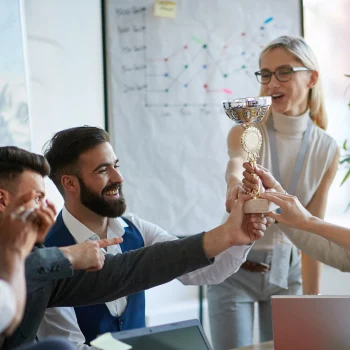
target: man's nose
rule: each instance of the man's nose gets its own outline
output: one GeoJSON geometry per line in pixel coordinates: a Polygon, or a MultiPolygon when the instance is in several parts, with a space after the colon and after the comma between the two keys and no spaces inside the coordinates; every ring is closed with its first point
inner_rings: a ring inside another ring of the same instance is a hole
{"type": "Polygon", "coordinates": [[[114,182],[121,183],[125,180],[124,179],[121,173],[118,169],[113,169],[113,172],[111,177],[111,181],[114,182]]]}

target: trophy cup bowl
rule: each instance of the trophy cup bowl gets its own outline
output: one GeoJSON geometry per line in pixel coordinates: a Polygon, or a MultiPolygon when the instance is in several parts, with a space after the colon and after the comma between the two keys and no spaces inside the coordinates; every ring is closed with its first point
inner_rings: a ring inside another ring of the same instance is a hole
{"type": "MultiPolygon", "coordinates": [[[[226,114],[230,119],[239,124],[245,129],[241,137],[241,145],[248,156],[248,160],[254,168],[256,164],[256,160],[259,156],[260,149],[262,144],[262,136],[260,130],[253,125],[261,123],[267,115],[268,110],[272,102],[272,98],[269,96],[263,96],[261,97],[256,97],[240,98],[233,100],[222,101],[222,104],[226,114]]],[[[259,198],[259,194],[264,190],[260,182],[259,191],[253,191],[253,199],[247,201],[244,206],[244,213],[267,213],[278,208],[275,204],[264,199],[259,198]]]]}
{"type": "Polygon", "coordinates": [[[267,112],[272,102],[271,96],[263,96],[259,97],[240,98],[233,100],[222,101],[222,104],[226,114],[229,118],[239,124],[246,125],[252,125],[260,123],[267,116],[267,112]]]}

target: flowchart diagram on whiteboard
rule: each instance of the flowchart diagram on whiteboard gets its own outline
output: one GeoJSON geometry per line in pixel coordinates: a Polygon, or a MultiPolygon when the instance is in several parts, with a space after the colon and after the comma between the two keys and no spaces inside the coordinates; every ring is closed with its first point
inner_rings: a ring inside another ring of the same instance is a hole
{"type": "Polygon", "coordinates": [[[121,1],[107,0],[105,4],[108,105],[110,131],[117,154],[121,159],[122,171],[125,176],[125,192],[130,209],[146,219],[155,222],[174,233],[192,233],[209,228],[219,223],[223,215],[226,189],[224,174],[227,161],[226,136],[233,124],[225,115],[220,105],[222,100],[259,95],[259,86],[253,73],[259,69],[258,59],[260,51],[268,42],[281,35],[301,35],[301,16],[300,1],[288,1],[281,4],[279,0],[256,1],[252,0],[206,0],[176,1],[176,17],[172,19],[154,16],[154,1],[121,1]]]}

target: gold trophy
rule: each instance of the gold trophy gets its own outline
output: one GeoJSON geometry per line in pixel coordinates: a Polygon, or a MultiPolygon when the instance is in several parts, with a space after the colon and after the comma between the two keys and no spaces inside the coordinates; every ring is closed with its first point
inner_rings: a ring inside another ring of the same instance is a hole
{"type": "MultiPolygon", "coordinates": [[[[248,160],[254,168],[256,165],[256,161],[259,156],[260,149],[262,144],[262,136],[260,130],[253,125],[260,123],[266,116],[271,103],[271,96],[262,96],[264,97],[242,98],[233,100],[223,101],[222,104],[226,114],[232,120],[241,125],[245,130],[241,137],[241,145],[248,156],[248,160]]],[[[259,188],[257,191],[253,191],[253,198],[245,203],[244,210],[245,213],[267,213],[278,208],[275,204],[265,199],[259,198],[259,196],[264,190],[259,179],[259,188]]],[[[254,174],[253,175],[258,179],[258,175],[254,174]]]]}

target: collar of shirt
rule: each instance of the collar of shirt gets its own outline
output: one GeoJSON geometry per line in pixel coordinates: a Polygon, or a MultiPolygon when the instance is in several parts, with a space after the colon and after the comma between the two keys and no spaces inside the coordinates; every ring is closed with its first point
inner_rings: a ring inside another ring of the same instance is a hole
{"type": "MultiPolygon", "coordinates": [[[[81,243],[90,240],[98,240],[101,238],[78,220],[68,211],[66,207],[63,207],[62,212],[62,218],[67,228],[70,232],[77,243],[81,243]]],[[[123,228],[128,227],[128,224],[120,217],[116,218],[109,218],[108,223],[107,238],[118,238],[123,236],[125,232],[123,228]]]]}

